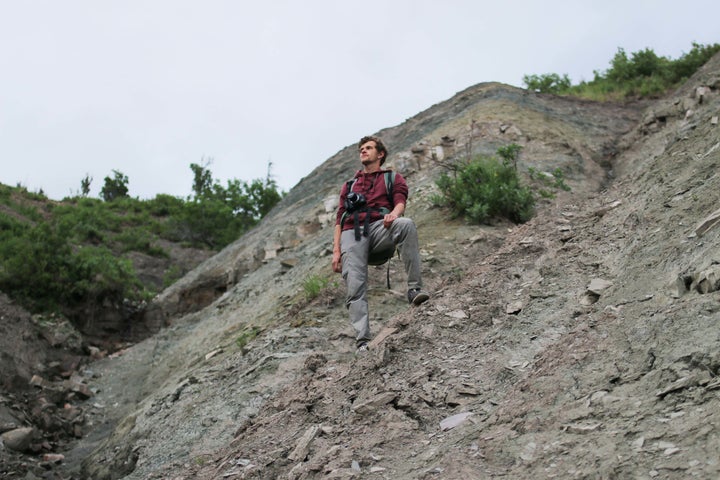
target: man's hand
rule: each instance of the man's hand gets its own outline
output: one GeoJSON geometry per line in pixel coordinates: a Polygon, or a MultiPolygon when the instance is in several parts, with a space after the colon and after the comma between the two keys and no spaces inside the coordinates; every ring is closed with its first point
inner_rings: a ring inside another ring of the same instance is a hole
{"type": "Polygon", "coordinates": [[[392,212],[387,214],[386,214],[383,219],[383,224],[385,228],[389,228],[392,224],[398,217],[399,216],[392,212]]]}
{"type": "Polygon", "coordinates": [[[341,254],[338,250],[338,252],[333,251],[332,265],[333,271],[337,273],[341,273],[342,271],[341,254]]]}
{"type": "Polygon", "coordinates": [[[334,232],[333,243],[333,247],[332,268],[334,272],[340,273],[342,272],[341,253],[341,228],[339,224],[335,226],[334,232]]]}
{"type": "Polygon", "coordinates": [[[383,224],[385,228],[389,228],[395,220],[404,214],[405,208],[405,203],[399,203],[395,205],[392,211],[385,215],[383,219],[383,224]]]}

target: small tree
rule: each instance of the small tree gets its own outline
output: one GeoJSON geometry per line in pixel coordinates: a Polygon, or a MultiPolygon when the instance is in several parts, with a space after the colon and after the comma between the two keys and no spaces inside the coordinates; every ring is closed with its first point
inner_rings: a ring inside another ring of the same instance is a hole
{"type": "Polygon", "coordinates": [[[283,192],[278,191],[276,182],[271,178],[269,165],[267,179],[255,179],[249,183],[236,179],[228,180],[225,187],[212,177],[212,172],[208,169],[209,161],[204,161],[202,165],[192,163],[190,167],[194,173],[193,188],[194,193],[182,210],[172,221],[172,229],[174,238],[210,248],[221,248],[236,239],[259,222],[283,197],[283,192]]]}
{"type": "Polygon", "coordinates": [[[85,174],[87,175],[81,180],[81,194],[83,197],[87,197],[89,195],[90,189],[91,184],[93,179],[89,174],[85,174]]]}
{"type": "Polygon", "coordinates": [[[114,178],[105,177],[104,181],[104,185],[101,190],[101,197],[106,201],[111,201],[128,196],[128,177],[118,170],[113,170],[114,178]]]}
{"type": "Polygon", "coordinates": [[[514,143],[504,146],[497,148],[497,154],[503,159],[504,163],[508,164],[512,164],[514,169],[517,170],[517,160],[521,150],[522,150],[522,146],[514,143]]]}
{"type": "Polygon", "coordinates": [[[536,75],[523,75],[523,83],[526,85],[527,89],[542,93],[546,93],[559,94],[567,92],[571,86],[571,81],[567,73],[562,76],[555,73],[550,74],[536,75]]]}
{"type": "Polygon", "coordinates": [[[202,158],[202,165],[193,163],[189,166],[193,172],[193,184],[192,188],[196,200],[206,196],[212,193],[213,182],[212,173],[208,168],[212,162],[212,158],[206,159],[202,158]]]}

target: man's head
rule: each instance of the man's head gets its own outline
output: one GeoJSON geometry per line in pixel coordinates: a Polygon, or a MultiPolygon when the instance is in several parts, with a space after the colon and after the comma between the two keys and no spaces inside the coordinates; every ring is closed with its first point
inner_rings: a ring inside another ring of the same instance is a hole
{"type": "Polygon", "coordinates": [[[361,156],[361,160],[365,164],[363,157],[364,153],[368,153],[371,158],[376,153],[381,165],[385,163],[388,153],[387,149],[381,139],[375,136],[364,136],[357,145],[361,156]]]}

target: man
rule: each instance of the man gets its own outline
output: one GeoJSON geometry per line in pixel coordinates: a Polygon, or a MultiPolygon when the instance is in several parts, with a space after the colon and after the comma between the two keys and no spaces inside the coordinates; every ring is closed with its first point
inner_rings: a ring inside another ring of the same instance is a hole
{"type": "Polygon", "coordinates": [[[403,217],[409,189],[404,178],[395,172],[390,194],[386,185],[387,171],[381,168],[389,154],[380,137],[366,136],[361,139],[358,145],[360,161],[363,168],[356,173],[354,179],[342,186],[334,233],[332,265],[334,271],[342,274],[347,288],[346,305],[349,311],[350,321],[356,332],[356,345],[359,353],[365,351],[371,338],[367,297],[368,285],[368,263],[371,256],[389,251],[391,256],[395,246],[398,247],[407,275],[408,292],[407,297],[410,304],[419,305],[429,299],[429,295],[422,290],[420,260],[417,231],[413,220],[403,217]]]}

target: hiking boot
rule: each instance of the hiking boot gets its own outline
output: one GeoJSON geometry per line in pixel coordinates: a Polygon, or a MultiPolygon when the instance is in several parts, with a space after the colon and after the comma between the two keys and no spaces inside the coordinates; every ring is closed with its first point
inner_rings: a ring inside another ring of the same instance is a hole
{"type": "Polygon", "coordinates": [[[362,344],[358,345],[356,352],[356,355],[360,355],[365,354],[368,350],[369,348],[367,343],[360,343],[362,344]]]}
{"type": "Polygon", "coordinates": [[[429,295],[425,292],[418,288],[408,290],[408,299],[409,303],[416,306],[421,304],[429,299],[429,295]]]}

